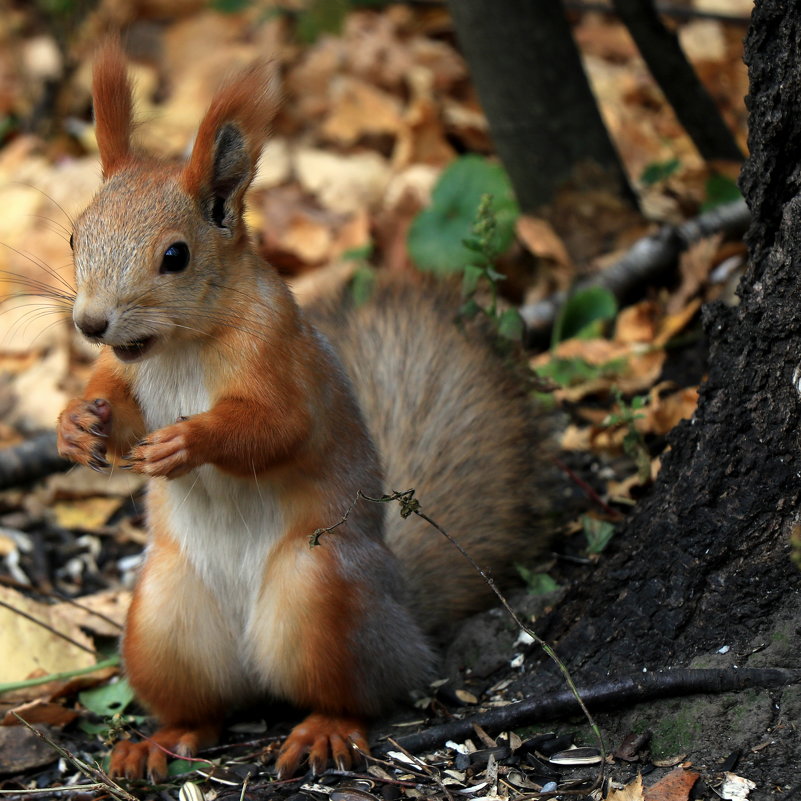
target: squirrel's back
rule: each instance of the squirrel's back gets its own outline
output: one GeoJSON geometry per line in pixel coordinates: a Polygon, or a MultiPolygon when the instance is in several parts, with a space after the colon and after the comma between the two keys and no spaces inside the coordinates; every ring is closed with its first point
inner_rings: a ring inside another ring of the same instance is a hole
{"type": "MultiPolygon", "coordinates": [[[[547,509],[544,475],[549,473],[546,424],[526,396],[523,382],[472,325],[464,332],[455,320],[459,297],[447,287],[430,284],[422,288],[398,281],[381,282],[368,302],[359,307],[347,303],[311,312],[314,320],[332,342],[346,368],[382,461],[387,492],[414,489],[423,510],[457,540],[480,566],[499,579],[512,570],[514,564],[543,549],[547,537],[544,519],[547,509]]],[[[386,511],[386,541],[401,561],[419,622],[429,631],[487,603],[489,589],[474,569],[441,534],[415,514],[403,519],[394,503],[386,511]]]]}

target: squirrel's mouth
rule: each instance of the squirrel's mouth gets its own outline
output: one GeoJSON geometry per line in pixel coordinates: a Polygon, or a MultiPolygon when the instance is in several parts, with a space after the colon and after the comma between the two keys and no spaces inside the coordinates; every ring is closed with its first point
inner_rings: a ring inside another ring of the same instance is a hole
{"type": "Polygon", "coordinates": [[[111,346],[116,357],[124,362],[132,362],[137,360],[144,356],[150,349],[156,340],[156,336],[150,336],[142,339],[133,341],[125,345],[121,345],[111,346]]]}

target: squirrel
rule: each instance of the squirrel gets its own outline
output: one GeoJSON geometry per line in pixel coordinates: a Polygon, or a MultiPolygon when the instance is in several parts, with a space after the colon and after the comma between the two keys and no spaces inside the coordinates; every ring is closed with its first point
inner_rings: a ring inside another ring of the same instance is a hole
{"type": "Polygon", "coordinates": [[[121,641],[124,670],[139,699],[162,726],[145,742],[121,741],[111,750],[110,773],[159,781],[166,775],[165,750],[187,756],[218,741],[227,711],[264,697],[285,700],[311,713],[286,738],[275,761],[279,777],[293,776],[304,759],[316,773],[330,761],[345,769],[368,747],[367,723],[394,700],[430,679],[435,659],[430,632],[487,600],[484,582],[446,540],[415,516],[385,515],[385,504],[353,501],[359,494],[378,499],[388,486],[416,489],[426,508],[484,567],[501,575],[516,555],[542,544],[533,511],[544,503],[537,483],[538,424],[521,387],[486,342],[472,339],[453,324],[453,306],[446,291],[386,281],[364,307],[300,309],[282,278],[260,258],[243,220],[244,200],[277,108],[271,65],[254,64],[216,91],[185,165],[177,165],[139,154],[132,145],[133,104],[125,57],[117,40],[102,45],[93,70],[94,111],[103,182],[94,199],[75,221],[71,238],[76,282],[73,322],[86,339],[103,346],[83,394],[68,403],[57,423],[59,453],[70,460],[101,471],[118,464],[150,479],[145,503],[149,539],[121,641]],[[310,534],[325,529],[312,548],[310,534]]]}

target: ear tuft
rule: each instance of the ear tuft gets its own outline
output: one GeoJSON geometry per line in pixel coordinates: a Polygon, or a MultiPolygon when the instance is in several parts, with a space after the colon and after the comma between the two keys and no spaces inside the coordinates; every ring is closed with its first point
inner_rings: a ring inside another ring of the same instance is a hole
{"type": "Polygon", "coordinates": [[[93,91],[96,132],[104,179],[108,178],[128,161],[131,155],[130,140],[132,121],[132,94],[127,72],[127,64],[118,37],[110,37],[101,46],[96,57],[93,70],[93,91]]]}
{"type": "Polygon", "coordinates": [[[270,126],[279,104],[275,65],[269,63],[259,62],[244,71],[217,91],[205,116],[200,125],[191,156],[182,174],[182,183],[186,191],[196,198],[212,223],[222,228],[232,229],[241,214],[244,194],[254,176],[259,156],[268,136],[270,126]]]}

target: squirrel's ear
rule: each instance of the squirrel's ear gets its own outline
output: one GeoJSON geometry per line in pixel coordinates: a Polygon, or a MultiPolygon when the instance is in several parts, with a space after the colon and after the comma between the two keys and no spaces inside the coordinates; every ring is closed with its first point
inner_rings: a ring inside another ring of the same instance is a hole
{"type": "Polygon", "coordinates": [[[132,94],[127,72],[127,64],[118,39],[110,38],[99,49],[93,68],[93,92],[96,135],[101,161],[104,180],[120,169],[131,156],[130,139],[132,123],[132,94]]]}
{"type": "Polygon", "coordinates": [[[278,106],[278,93],[274,67],[270,64],[258,63],[245,71],[217,92],[200,126],[190,158],[182,174],[182,183],[185,190],[197,200],[210,223],[232,232],[242,214],[244,194],[255,174],[259,156],[269,133],[269,128],[278,106]]]}

